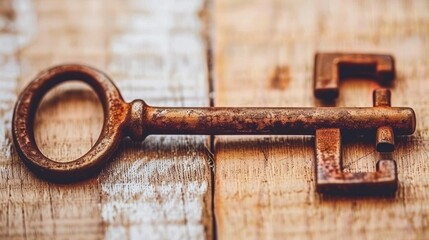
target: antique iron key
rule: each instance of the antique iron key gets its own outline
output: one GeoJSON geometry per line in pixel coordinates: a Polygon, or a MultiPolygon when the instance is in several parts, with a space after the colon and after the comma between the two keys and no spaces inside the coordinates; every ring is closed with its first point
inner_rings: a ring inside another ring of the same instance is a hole
{"type": "Polygon", "coordinates": [[[369,134],[373,133],[377,135],[377,146],[379,150],[391,150],[393,146],[393,135],[409,135],[415,131],[416,121],[414,112],[411,108],[399,107],[390,107],[390,91],[381,89],[374,92],[374,107],[355,108],[322,107],[308,108],[235,108],[213,107],[192,108],[160,107],[149,106],[143,100],[135,100],[130,103],[124,101],[119,91],[107,75],[97,70],[83,65],[61,65],[43,72],[36,77],[21,94],[15,107],[13,119],[13,140],[18,153],[25,164],[39,176],[55,182],[70,182],[89,177],[98,172],[103,164],[109,159],[123,137],[128,136],[137,141],[142,141],[148,135],[157,134],[235,135],[239,134],[316,135],[317,189],[321,192],[328,192],[332,190],[356,188],[377,190],[387,188],[392,192],[396,187],[396,169],[393,161],[379,161],[377,172],[364,174],[349,174],[341,172],[339,152],[340,148],[340,134],[369,134]],[[99,138],[91,149],[83,156],[71,162],[56,162],[43,155],[36,145],[33,130],[34,117],[38,106],[45,93],[58,84],[70,80],[80,80],[91,86],[99,97],[104,110],[104,123],[99,138]]]}

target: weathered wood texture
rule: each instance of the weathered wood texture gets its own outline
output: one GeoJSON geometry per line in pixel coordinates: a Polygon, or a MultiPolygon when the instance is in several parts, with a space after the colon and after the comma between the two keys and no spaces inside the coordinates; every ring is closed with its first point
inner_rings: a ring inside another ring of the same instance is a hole
{"type": "MultiPolygon", "coordinates": [[[[424,1],[300,1],[260,0],[215,0],[214,34],[215,80],[215,105],[222,106],[316,106],[323,104],[314,100],[312,89],[313,60],[316,51],[332,51],[390,53],[396,57],[397,78],[393,87],[392,105],[413,107],[417,114],[418,124],[415,136],[398,138],[396,151],[392,154],[398,165],[400,185],[395,198],[327,198],[316,194],[314,184],[314,137],[216,137],[215,150],[215,211],[219,239],[426,239],[429,235],[429,112],[427,96],[429,89],[429,60],[429,4],[424,1]]],[[[375,161],[380,158],[376,152],[371,138],[351,138],[345,140],[343,155],[346,171],[374,171],[375,161]]],[[[336,106],[372,106],[371,91],[378,85],[371,81],[355,81],[347,80],[341,83],[341,92],[336,106]]]]}
{"type": "MultiPolygon", "coordinates": [[[[86,181],[70,185],[53,184],[37,178],[23,165],[13,149],[10,130],[13,105],[19,92],[39,71],[60,63],[73,62],[87,64],[105,71],[114,79],[126,100],[142,98],[150,104],[177,105],[208,105],[204,28],[203,21],[198,17],[204,8],[203,1],[197,0],[183,2],[167,1],[109,0],[105,1],[71,0],[2,0],[0,4],[0,210],[0,239],[35,239],[194,239],[211,238],[212,233],[210,169],[208,165],[209,155],[205,145],[206,137],[150,137],[143,143],[133,143],[129,140],[124,141],[113,160],[98,176],[86,181]]],[[[82,85],[69,84],[58,88],[43,101],[36,122],[36,141],[44,154],[59,161],[70,161],[86,152],[97,138],[102,124],[102,110],[97,102],[97,98],[90,90],[82,91],[82,85]]]]}
{"type": "MultiPolygon", "coordinates": [[[[115,160],[100,176],[102,204],[102,215],[107,227],[106,232],[107,236],[129,236],[134,239],[146,238],[177,239],[194,239],[211,238],[212,233],[211,198],[211,179],[209,165],[209,152],[205,146],[207,137],[164,136],[158,137],[150,136],[142,144],[126,141],[121,147],[115,160]]],[[[180,1],[166,1],[115,1],[108,13],[117,22],[113,25],[109,48],[109,58],[108,71],[117,82],[126,100],[143,99],[150,105],[181,106],[208,106],[208,86],[205,50],[205,41],[202,34],[204,26],[199,18],[199,13],[204,7],[202,0],[180,1]]]]}

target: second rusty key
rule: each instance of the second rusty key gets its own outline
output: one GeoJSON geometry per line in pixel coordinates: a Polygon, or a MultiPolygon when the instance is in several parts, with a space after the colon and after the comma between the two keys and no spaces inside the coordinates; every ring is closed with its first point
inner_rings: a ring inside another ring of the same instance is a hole
{"type": "MultiPolygon", "coordinates": [[[[18,153],[27,166],[38,175],[55,182],[69,182],[86,178],[98,172],[103,164],[109,159],[123,137],[130,136],[133,140],[140,141],[150,134],[190,134],[213,135],[261,134],[294,135],[312,135],[323,134],[318,130],[336,129],[343,134],[366,134],[379,132],[385,129],[391,129],[390,138],[394,135],[408,135],[414,132],[416,124],[415,114],[411,108],[399,107],[390,107],[385,104],[388,91],[382,90],[376,91],[374,96],[375,102],[374,107],[356,108],[339,108],[335,107],[317,108],[229,108],[215,107],[193,108],[154,107],[146,104],[141,100],[136,100],[130,103],[124,101],[119,91],[110,79],[103,73],[90,67],[79,65],[62,65],[43,72],[36,77],[21,94],[15,107],[12,126],[14,143],[18,153]],[[34,117],[39,104],[42,98],[50,89],[59,84],[70,80],[80,80],[90,85],[98,95],[102,104],[104,112],[104,123],[99,138],[92,148],[83,156],[71,162],[56,162],[43,155],[36,145],[33,130],[34,117]]],[[[323,188],[317,188],[322,192],[338,187],[338,184],[346,186],[365,186],[365,179],[354,179],[341,182],[337,181],[325,183],[323,188]]],[[[332,144],[328,141],[316,142],[317,154],[329,162],[329,156],[333,153],[329,148],[332,144]]],[[[378,138],[378,144],[389,144],[389,131],[383,131],[378,138]]],[[[394,180],[382,178],[370,180],[377,185],[390,184],[394,180]]],[[[339,137],[334,134],[332,138],[339,137]]],[[[329,140],[330,136],[325,134],[329,140]]]]}

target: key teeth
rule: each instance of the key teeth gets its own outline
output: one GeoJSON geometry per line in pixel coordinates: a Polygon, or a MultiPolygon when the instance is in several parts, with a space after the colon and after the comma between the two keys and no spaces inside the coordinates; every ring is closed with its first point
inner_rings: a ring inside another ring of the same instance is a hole
{"type": "Polygon", "coordinates": [[[392,128],[388,126],[382,126],[384,127],[379,127],[376,131],[376,148],[378,152],[393,152],[395,147],[394,144],[394,133],[392,128]]]}
{"type": "Polygon", "coordinates": [[[313,76],[314,86],[314,96],[319,99],[328,100],[333,100],[339,96],[339,83],[342,77],[340,76],[341,69],[348,68],[347,75],[343,77],[362,76],[371,78],[375,81],[382,85],[387,86],[391,85],[395,77],[395,62],[393,56],[385,54],[367,54],[345,53],[316,53],[314,60],[314,71],[313,76]],[[373,66],[374,68],[363,70],[359,71],[359,69],[366,66],[373,66]]]}
{"type": "Polygon", "coordinates": [[[379,177],[376,179],[359,181],[337,181],[327,180],[317,181],[316,189],[318,193],[326,195],[335,195],[339,196],[343,195],[352,196],[384,196],[394,196],[394,195],[398,188],[397,169],[396,162],[393,160],[379,160],[376,164],[376,172],[370,173],[348,173],[357,176],[363,176],[363,180],[367,176],[373,175],[375,177],[379,177]]]}
{"type": "MultiPolygon", "coordinates": [[[[385,195],[394,194],[397,190],[398,186],[396,166],[395,164],[395,168],[388,172],[377,171],[372,173],[350,173],[357,176],[373,175],[379,175],[386,174],[381,180],[365,181],[367,180],[357,181],[360,179],[350,180],[342,180],[340,179],[336,181],[331,179],[327,180],[326,179],[320,180],[318,178],[316,185],[316,191],[319,193],[329,195],[350,195],[355,196],[378,195],[385,195]]],[[[390,162],[394,162],[393,160],[387,160],[390,162]]]]}
{"type": "Polygon", "coordinates": [[[397,189],[397,173],[396,162],[392,160],[379,160],[376,165],[376,172],[361,172],[357,173],[343,172],[342,168],[341,149],[341,138],[340,129],[317,129],[316,134],[315,146],[316,152],[316,191],[323,194],[344,195],[376,195],[393,194],[397,189]]]}

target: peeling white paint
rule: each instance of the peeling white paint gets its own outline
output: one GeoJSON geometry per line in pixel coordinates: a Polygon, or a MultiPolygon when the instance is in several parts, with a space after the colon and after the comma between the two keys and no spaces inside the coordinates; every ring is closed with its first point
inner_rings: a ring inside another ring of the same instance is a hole
{"type": "Polygon", "coordinates": [[[18,46],[21,48],[25,46],[30,43],[32,39],[35,35],[37,30],[37,20],[36,11],[32,0],[15,0],[12,1],[16,16],[14,24],[14,29],[17,33],[18,46]]]}
{"type": "MultiPolygon", "coordinates": [[[[210,190],[205,174],[208,170],[203,155],[199,154],[205,141],[204,137],[173,137],[151,137],[145,140],[144,145],[139,149],[142,153],[126,148],[116,161],[108,166],[101,174],[99,179],[102,193],[102,216],[107,226],[106,239],[122,239],[126,237],[132,239],[201,239],[205,237],[205,226],[203,221],[206,205],[205,199],[210,190]]],[[[201,36],[202,24],[197,14],[203,7],[203,0],[174,1],[170,0],[154,1],[156,0],[144,1],[132,0],[123,3],[122,8],[114,12],[115,26],[114,34],[110,40],[111,59],[108,68],[108,72],[116,82],[126,100],[143,99],[150,105],[185,106],[203,106],[208,104],[207,91],[207,76],[204,41],[201,36]]]]}
{"type": "MultiPolygon", "coordinates": [[[[200,173],[207,170],[203,160],[196,158],[201,156],[196,153],[197,149],[184,149],[186,144],[186,136],[179,139],[172,137],[151,137],[146,145],[141,149],[143,158],[138,153],[135,160],[126,156],[121,156],[104,170],[100,178],[102,193],[106,199],[102,205],[102,219],[109,225],[106,234],[107,239],[117,239],[118,232],[124,232],[133,239],[139,239],[144,236],[150,239],[181,239],[186,238],[199,239],[205,236],[204,227],[202,223],[203,213],[206,206],[204,199],[210,190],[207,182],[200,173]],[[141,235],[150,231],[150,235],[141,235]],[[180,149],[181,154],[175,154],[180,149]]],[[[189,142],[189,144],[203,144],[203,137],[189,142]]]]}
{"type": "Polygon", "coordinates": [[[114,222],[117,217],[126,215],[129,221],[141,224],[147,223],[152,224],[161,218],[163,222],[183,222],[185,219],[190,222],[198,225],[201,218],[203,207],[200,200],[207,192],[207,182],[192,181],[185,183],[169,183],[156,185],[149,183],[109,184],[103,184],[102,191],[108,192],[111,197],[116,197],[121,199],[110,201],[103,205],[102,212],[103,219],[108,222],[114,222]],[[183,194],[188,195],[186,199],[196,199],[183,203],[183,198],[172,198],[172,196],[182,196],[183,194]],[[178,211],[177,207],[186,204],[185,208],[178,211]]]}
{"type": "MultiPolygon", "coordinates": [[[[35,21],[35,13],[33,4],[31,0],[17,0],[12,2],[12,10],[15,16],[12,20],[5,17],[1,17],[0,24],[0,28],[3,27],[5,31],[0,34],[0,160],[11,161],[11,141],[8,136],[10,136],[12,115],[13,107],[17,97],[16,94],[17,83],[20,73],[20,67],[18,59],[16,57],[16,52],[27,44],[36,30],[35,21]]],[[[6,173],[8,166],[6,165],[1,165],[0,174],[6,173]]]]}
{"type": "Polygon", "coordinates": [[[16,195],[20,190],[16,191],[14,187],[20,184],[21,179],[12,162],[15,154],[12,150],[11,127],[11,123],[14,105],[17,98],[17,83],[20,76],[20,68],[19,59],[16,57],[19,51],[26,45],[36,29],[34,20],[35,12],[32,0],[15,0],[6,2],[0,16],[0,180],[0,198],[2,206],[2,210],[0,210],[0,217],[1,221],[0,234],[3,238],[12,237],[19,238],[24,236],[25,226],[21,223],[26,213],[22,208],[15,207],[21,203],[17,203],[16,195]]]}

